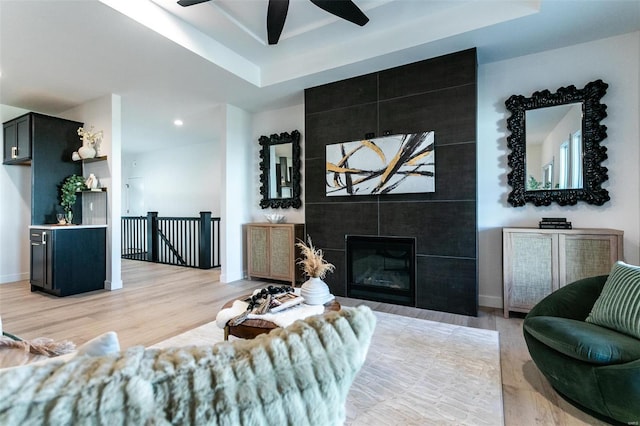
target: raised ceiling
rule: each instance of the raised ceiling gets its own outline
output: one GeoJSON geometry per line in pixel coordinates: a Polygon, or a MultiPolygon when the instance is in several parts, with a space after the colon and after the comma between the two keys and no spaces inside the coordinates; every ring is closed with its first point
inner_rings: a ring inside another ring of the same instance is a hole
{"type": "MultiPolygon", "coordinates": [[[[363,28],[331,15],[306,0],[292,0],[279,44],[273,47],[267,43],[266,20],[268,2],[264,0],[213,0],[190,7],[182,7],[172,0],[152,0],[168,12],[167,20],[176,19],[175,25],[158,24],[158,18],[152,21],[153,29],[188,48],[202,52],[216,49],[209,42],[213,39],[250,64],[239,61],[236,69],[231,57],[227,64],[222,64],[224,53],[221,48],[208,58],[254,84],[263,87],[339,68],[447,38],[469,31],[533,14],[539,11],[539,0],[497,1],[459,0],[455,1],[377,0],[355,0],[370,20],[363,28]],[[185,38],[185,31],[196,30],[185,38]],[[185,22],[189,28],[178,28],[185,22]],[[246,70],[255,66],[255,73],[246,70]]],[[[150,11],[135,8],[132,4],[106,0],[109,4],[146,24],[150,11]]]]}
{"type": "Polygon", "coordinates": [[[53,114],[113,92],[123,98],[123,150],[145,150],[169,144],[207,142],[215,125],[210,115],[218,105],[228,103],[252,112],[303,103],[303,89],[476,46],[480,64],[606,37],[640,29],[640,2],[635,0],[354,0],[371,20],[363,28],[326,13],[307,0],[292,0],[281,40],[275,47],[266,43],[266,0],[216,0],[183,9],[173,0],[78,0],[0,1],[0,104],[53,114]],[[186,124],[177,130],[171,123],[180,116],[186,124]]]}

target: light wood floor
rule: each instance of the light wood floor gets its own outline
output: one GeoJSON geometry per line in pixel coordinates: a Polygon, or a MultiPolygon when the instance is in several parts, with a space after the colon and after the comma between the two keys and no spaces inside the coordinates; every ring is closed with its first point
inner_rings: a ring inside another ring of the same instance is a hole
{"type": "MultiPolygon", "coordinates": [[[[123,260],[122,269],[124,289],[112,292],[100,291],[61,298],[31,291],[27,281],[0,285],[0,311],[4,330],[24,338],[49,337],[57,340],[68,339],[79,345],[105,331],[116,330],[123,349],[135,345],[151,345],[203,324],[213,321],[217,312],[227,300],[236,298],[264,285],[261,281],[240,281],[227,284],[219,283],[219,270],[203,270],[123,260]]],[[[522,335],[522,319],[504,319],[501,310],[482,309],[477,318],[354,299],[338,298],[339,302],[347,307],[363,303],[369,305],[374,310],[436,321],[498,331],[500,336],[503,395],[506,425],[601,425],[605,424],[578,410],[558,396],[541,375],[529,357],[522,335]]]]}

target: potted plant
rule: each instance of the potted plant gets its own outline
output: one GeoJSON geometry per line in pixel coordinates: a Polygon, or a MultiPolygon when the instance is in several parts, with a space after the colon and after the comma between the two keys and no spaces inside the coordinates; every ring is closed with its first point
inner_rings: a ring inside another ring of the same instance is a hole
{"type": "Polygon", "coordinates": [[[85,179],[81,176],[75,174],[66,178],[63,182],[60,189],[60,205],[64,208],[66,220],[68,224],[72,224],[73,214],[72,209],[77,199],[77,192],[87,189],[85,183],[85,179]]]}
{"type": "Polygon", "coordinates": [[[302,258],[297,262],[301,267],[304,272],[309,278],[302,286],[300,295],[304,298],[305,303],[311,305],[320,305],[331,301],[334,297],[330,292],[328,286],[323,280],[327,273],[331,272],[335,269],[334,265],[324,260],[322,250],[314,247],[310,237],[307,235],[308,244],[300,240],[296,245],[301,251],[302,258]]]}

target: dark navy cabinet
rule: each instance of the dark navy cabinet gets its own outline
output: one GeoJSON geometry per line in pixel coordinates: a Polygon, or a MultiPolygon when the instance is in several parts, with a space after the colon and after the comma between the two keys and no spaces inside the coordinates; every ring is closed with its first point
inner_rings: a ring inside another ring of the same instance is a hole
{"type": "Polygon", "coordinates": [[[21,164],[31,161],[31,115],[28,114],[5,123],[3,127],[4,135],[4,164],[21,164]]]}
{"type": "MultiPolygon", "coordinates": [[[[30,166],[31,182],[31,225],[29,229],[30,257],[30,283],[32,291],[42,291],[58,296],[65,296],[103,289],[106,276],[106,225],[85,225],[57,226],[56,214],[63,212],[60,202],[60,185],[70,174],[83,175],[82,162],[72,160],[72,154],[83,144],[77,132],[83,123],[31,112],[3,123],[4,149],[3,165],[12,166],[19,165],[30,166]]],[[[80,196],[74,207],[74,223],[82,222],[82,204],[80,196]]]]}
{"type": "MultiPolygon", "coordinates": [[[[3,127],[4,135],[4,165],[30,165],[32,186],[31,195],[31,225],[37,225],[51,223],[56,223],[56,213],[61,213],[62,209],[59,205],[59,187],[64,179],[73,174],[82,175],[82,163],[72,161],[72,153],[83,144],[77,133],[78,128],[83,126],[83,123],[31,112],[4,123],[3,127]]],[[[74,216],[81,217],[80,207],[77,203],[78,211],[74,211],[74,216]]]]}
{"type": "Polygon", "coordinates": [[[30,282],[32,291],[42,291],[59,296],[66,296],[105,288],[104,283],[106,276],[106,227],[69,226],[65,227],[45,226],[30,228],[31,273],[30,282]]]}

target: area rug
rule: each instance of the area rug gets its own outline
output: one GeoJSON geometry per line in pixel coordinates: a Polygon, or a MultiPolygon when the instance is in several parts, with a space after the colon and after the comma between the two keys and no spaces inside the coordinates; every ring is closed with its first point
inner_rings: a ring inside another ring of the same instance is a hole
{"type": "MultiPolygon", "coordinates": [[[[499,337],[497,332],[447,324],[390,314],[375,312],[378,321],[366,361],[351,389],[347,401],[347,416],[346,425],[403,425],[504,425],[499,347],[499,337]]],[[[159,348],[174,346],[212,344],[223,340],[223,330],[216,326],[214,321],[154,345],[159,348]]]]}

